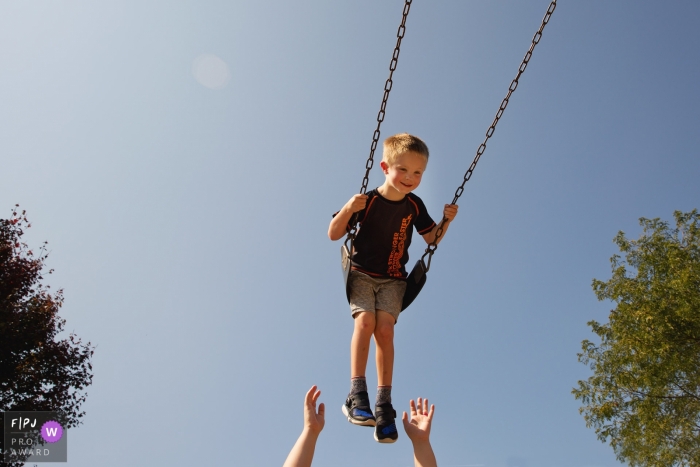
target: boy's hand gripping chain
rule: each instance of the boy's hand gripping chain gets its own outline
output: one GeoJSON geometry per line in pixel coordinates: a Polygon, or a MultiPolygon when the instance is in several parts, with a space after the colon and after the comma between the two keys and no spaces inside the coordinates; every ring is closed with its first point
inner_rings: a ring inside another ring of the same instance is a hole
{"type": "MultiPolygon", "coordinates": [[[[373,160],[380,136],[380,127],[385,117],[385,113],[389,95],[393,85],[393,74],[397,66],[400,50],[401,42],[405,34],[405,27],[412,0],[405,0],[402,17],[402,20],[397,32],[397,41],[395,46],[390,64],[390,73],[384,87],[384,93],[380,109],[377,118],[377,126],[374,132],[369,156],[366,165],[366,172],[362,182],[360,194],[366,194],[370,172],[373,166],[373,160]]],[[[356,212],[350,220],[351,227],[344,243],[341,247],[341,263],[343,270],[346,287],[346,294],[349,301],[349,289],[347,285],[348,278],[351,267],[351,253],[353,250],[353,244],[357,231],[357,215],[356,212]]]]}
{"type": "MultiPolygon", "coordinates": [[[[508,92],[506,96],[503,100],[492,123],[488,128],[484,142],[479,146],[474,159],[464,176],[462,184],[457,189],[453,200],[451,204],[455,204],[464,191],[464,187],[471,177],[474,170],[480,158],[485,151],[487,142],[494,133],[495,129],[507,106],[512,93],[516,90],[520,78],[528,64],[536,45],[538,44],[542,36],[543,31],[556,7],[557,0],[552,0],[543,19],[540,27],[533,37],[531,45],[520,66],[517,74],[510,84],[508,92]]],[[[443,233],[443,225],[448,220],[444,217],[437,229],[434,240],[428,246],[425,252],[419,261],[424,272],[427,273],[430,267],[432,256],[436,250],[438,242],[443,233]],[[425,259],[427,255],[427,263],[425,259]]]]}
{"type": "MultiPolygon", "coordinates": [[[[510,84],[508,92],[502,102],[492,123],[486,133],[485,139],[478,149],[474,159],[464,176],[462,184],[457,189],[452,204],[456,204],[464,189],[466,183],[470,178],[480,158],[485,151],[487,142],[494,133],[495,129],[509,102],[510,97],[517,87],[520,78],[528,64],[535,47],[541,39],[543,31],[556,7],[556,0],[552,0],[543,19],[541,26],[534,36],[531,45],[520,66],[517,74],[510,84]]],[[[407,287],[403,301],[403,309],[409,306],[421,290],[426,280],[426,275],[430,268],[432,257],[437,248],[439,240],[442,236],[447,220],[444,216],[436,231],[434,239],[427,247],[421,258],[417,261],[407,279],[407,287]]]]}

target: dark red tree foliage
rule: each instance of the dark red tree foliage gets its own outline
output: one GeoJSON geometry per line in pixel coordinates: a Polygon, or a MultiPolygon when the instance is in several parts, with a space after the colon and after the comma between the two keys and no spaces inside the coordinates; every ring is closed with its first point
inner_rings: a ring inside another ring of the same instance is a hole
{"type": "Polygon", "coordinates": [[[16,205],[9,219],[0,219],[0,411],[56,411],[61,413],[63,428],[78,426],[85,412],[80,410],[87,397],[86,389],[92,382],[92,371],[91,358],[95,350],[91,343],[83,343],[75,334],[63,335],[66,321],[57,315],[63,303],[62,289],[51,294],[49,286],[41,284],[45,274],[51,274],[51,270],[45,271],[45,261],[48,256],[46,241],[35,254],[22,239],[25,229],[31,227],[23,210],[20,214],[16,205]]]}

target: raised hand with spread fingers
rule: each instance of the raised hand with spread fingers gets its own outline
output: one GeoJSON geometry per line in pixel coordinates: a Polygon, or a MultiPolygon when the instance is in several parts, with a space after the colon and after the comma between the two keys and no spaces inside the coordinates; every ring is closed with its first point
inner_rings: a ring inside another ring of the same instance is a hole
{"type": "Polygon", "coordinates": [[[403,412],[402,421],[407,435],[413,444],[414,452],[414,459],[415,467],[437,467],[436,459],[429,440],[432,421],[435,409],[433,404],[428,411],[429,404],[428,399],[417,398],[417,402],[411,399],[410,404],[411,417],[409,421],[407,412],[403,412]]]}
{"type": "Polygon", "coordinates": [[[304,411],[304,425],[303,430],[297,441],[287,457],[283,467],[310,467],[312,463],[317,439],[325,424],[325,407],[323,403],[319,404],[317,412],[316,408],[316,404],[321,393],[314,384],[305,396],[304,411]]]}

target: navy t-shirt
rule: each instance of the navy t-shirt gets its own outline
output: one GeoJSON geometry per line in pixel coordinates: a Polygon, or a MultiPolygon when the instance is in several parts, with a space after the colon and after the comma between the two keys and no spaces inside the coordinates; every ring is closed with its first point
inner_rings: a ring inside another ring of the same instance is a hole
{"type": "Polygon", "coordinates": [[[411,242],[413,226],[421,236],[431,231],[435,225],[424,204],[420,198],[412,193],[407,194],[401,201],[392,201],[385,198],[375,189],[367,193],[368,197],[366,208],[358,212],[358,221],[360,225],[354,244],[354,252],[352,256],[353,269],[375,277],[388,277],[398,279],[405,279],[407,275],[405,267],[408,261],[408,248],[411,242]]]}

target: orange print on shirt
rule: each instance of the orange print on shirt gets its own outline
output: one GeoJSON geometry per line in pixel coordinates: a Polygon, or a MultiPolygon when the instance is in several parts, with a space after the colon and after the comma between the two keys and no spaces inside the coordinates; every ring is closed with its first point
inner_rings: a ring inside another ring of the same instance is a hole
{"type": "Polygon", "coordinates": [[[388,264],[388,275],[392,277],[402,277],[400,260],[403,257],[406,237],[406,231],[410,224],[412,217],[412,213],[402,220],[400,230],[394,233],[392,243],[392,251],[389,257],[388,264]]]}

